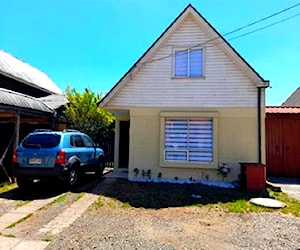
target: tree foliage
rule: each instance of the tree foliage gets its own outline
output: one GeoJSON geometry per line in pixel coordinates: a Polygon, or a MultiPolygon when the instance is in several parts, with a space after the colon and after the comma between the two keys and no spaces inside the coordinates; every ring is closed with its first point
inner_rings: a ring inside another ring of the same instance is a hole
{"type": "Polygon", "coordinates": [[[66,96],[69,102],[65,107],[64,114],[71,127],[87,134],[96,142],[100,143],[113,132],[112,125],[114,119],[114,115],[98,106],[102,98],[102,94],[93,92],[89,89],[87,89],[82,93],[78,92],[75,88],[66,87],[66,96]]]}

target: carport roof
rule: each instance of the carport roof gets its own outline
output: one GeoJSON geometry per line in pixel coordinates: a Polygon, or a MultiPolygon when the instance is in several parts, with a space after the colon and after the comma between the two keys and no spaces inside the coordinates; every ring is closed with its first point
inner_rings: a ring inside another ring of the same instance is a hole
{"type": "Polygon", "coordinates": [[[4,51],[0,49],[0,74],[7,76],[25,84],[44,91],[50,94],[62,94],[61,90],[45,73],[30,65],[24,62],[4,51]]]}
{"type": "Polygon", "coordinates": [[[0,89],[0,104],[2,104],[12,106],[29,109],[48,113],[52,113],[55,111],[42,101],[36,98],[29,96],[16,92],[1,88],[0,89]]]}

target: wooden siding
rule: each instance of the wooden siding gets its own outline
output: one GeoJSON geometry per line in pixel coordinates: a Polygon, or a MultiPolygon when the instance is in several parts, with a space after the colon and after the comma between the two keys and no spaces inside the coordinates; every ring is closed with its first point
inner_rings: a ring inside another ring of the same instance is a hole
{"type": "MultiPolygon", "coordinates": [[[[213,45],[209,44],[204,46],[204,78],[188,79],[189,78],[182,79],[172,78],[173,72],[173,57],[170,56],[175,48],[184,48],[205,42],[211,39],[192,16],[188,16],[169,37],[166,38],[159,48],[151,55],[153,56],[137,68],[112,98],[107,105],[110,107],[116,106],[149,107],[255,107],[257,104],[257,92],[256,83],[252,82],[237,64],[223,51],[219,45],[213,45]],[[159,59],[165,57],[167,58],[152,62],[148,61],[159,59]]],[[[261,102],[264,103],[264,95],[261,102]]]]}

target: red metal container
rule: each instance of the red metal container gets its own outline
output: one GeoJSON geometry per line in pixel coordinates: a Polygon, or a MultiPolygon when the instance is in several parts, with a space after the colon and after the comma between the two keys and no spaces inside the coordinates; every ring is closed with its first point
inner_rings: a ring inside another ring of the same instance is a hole
{"type": "Polygon", "coordinates": [[[254,163],[241,163],[242,179],[243,184],[242,182],[243,187],[247,189],[247,191],[265,191],[266,189],[266,167],[264,164],[254,163]]]}

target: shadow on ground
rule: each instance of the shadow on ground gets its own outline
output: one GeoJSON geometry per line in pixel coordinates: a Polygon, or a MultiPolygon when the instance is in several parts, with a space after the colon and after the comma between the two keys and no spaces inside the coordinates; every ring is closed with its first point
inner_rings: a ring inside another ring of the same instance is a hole
{"type": "Polygon", "coordinates": [[[183,184],[161,183],[146,183],[130,182],[124,179],[116,179],[114,184],[100,194],[115,199],[134,207],[152,208],[157,209],[171,207],[179,207],[191,205],[202,205],[232,202],[243,199],[244,200],[248,200],[254,197],[269,197],[268,192],[247,192],[240,189],[233,189],[221,188],[197,184],[183,184]]]}
{"type": "Polygon", "coordinates": [[[77,193],[84,192],[89,192],[95,185],[99,183],[102,179],[97,178],[93,173],[88,175],[84,175],[81,179],[79,184],[76,188],[71,190],[64,182],[56,180],[46,180],[34,182],[32,185],[25,190],[17,187],[11,190],[6,192],[0,193],[0,198],[15,200],[22,200],[26,201],[30,200],[45,199],[53,197],[64,193],[69,191],[77,193]]]}

